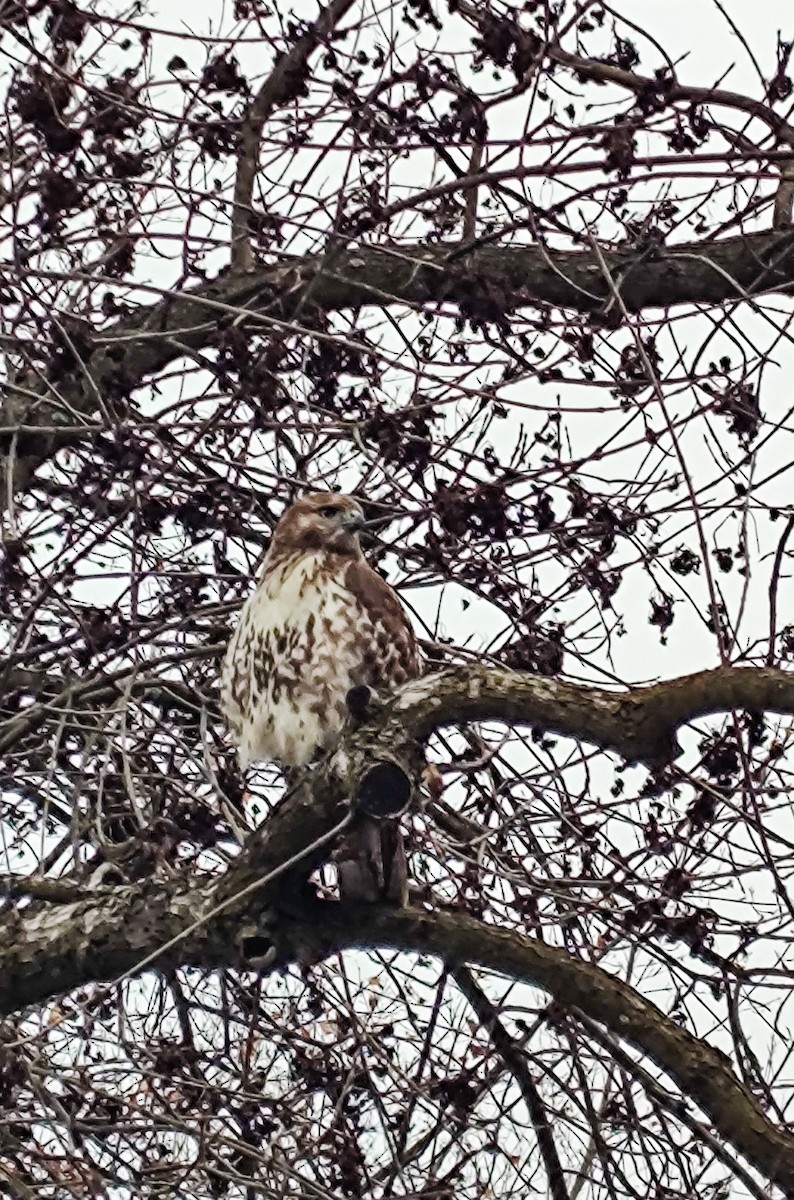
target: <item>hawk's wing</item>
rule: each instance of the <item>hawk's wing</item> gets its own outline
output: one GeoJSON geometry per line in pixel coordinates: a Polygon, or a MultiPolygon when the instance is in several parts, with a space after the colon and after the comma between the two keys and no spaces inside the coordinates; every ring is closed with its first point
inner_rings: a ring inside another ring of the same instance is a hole
{"type": "MultiPolygon", "coordinates": [[[[345,578],[346,586],[367,614],[373,630],[371,645],[362,647],[362,682],[377,692],[387,692],[421,675],[421,664],[414,632],[397,594],[383,578],[362,558],[348,565],[345,578]]],[[[406,906],[408,894],[406,856],[399,818],[376,821],[370,818],[363,818],[360,824],[346,836],[335,854],[341,898],[370,902],[386,900],[400,907],[406,906]]]]}

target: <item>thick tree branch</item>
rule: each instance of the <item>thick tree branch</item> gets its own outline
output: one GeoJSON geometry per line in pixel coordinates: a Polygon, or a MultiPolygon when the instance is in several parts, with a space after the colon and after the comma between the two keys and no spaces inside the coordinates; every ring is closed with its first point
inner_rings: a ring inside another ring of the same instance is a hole
{"type": "Polygon", "coordinates": [[[677,754],[676,731],[683,725],[702,716],[737,709],[794,714],[794,674],[773,668],[719,668],[621,692],[580,685],[522,672],[470,666],[453,668],[424,678],[402,689],[391,705],[385,729],[387,741],[396,740],[397,730],[410,731],[415,738],[424,739],[440,725],[478,720],[496,720],[510,724],[527,724],[543,730],[576,738],[616,752],[628,761],[652,764],[668,761],[677,754]]]}
{"type": "MultiPolygon", "coordinates": [[[[224,874],[216,877],[190,875],[166,881],[150,878],[131,886],[94,889],[88,886],[70,901],[66,890],[56,900],[44,900],[38,880],[27,890],[23,880],[6,889],[9,896],[28,893],[34,900],[24,908],[10,908],[0,916],[0,1014],[6,1014],[91,981],[105,981],[139,971],[154,958],[159,969],[172,970],[181,965],[246,966],[240,944],[241,926],[253,916],[261,923],[263,911],[282,888],[283,878],[259,888],[259,881],[333,831],[347,815],[358,775],[376,757],[372,746],[356,734],[342,753],[314,772],[311,783],[296,787],[275,810],[264,828],[251,835],[245,849],[224,874]]],[[[306,875],[329,855],[328,845],[306,852],[301,865],[306,875]]]]}
{"type": "MultiPolygon", "coordinates": [[[[344,949],[389,948],[438,956],[452,969],[462,964],[473,964],[540,987],[565,1009],[578,1009],[652,1060],[707,1114],[715,1130],[767,1178],[794,1195],[794,1136],[775,1127],[733,1072],[727,1058],[677,1024],[617,977],[564,951],[512,931],[495,928],[462,914],[433,914],[417,910],[319,903],[310,906],[299,920],[281,914],[275,934],[284,954],[297,954],[303,961],[318,960],[344,949]]],[[[245,909],[227,910],[215,919],[209,915],[221,896],[216,884],[194,880],[180,885],[152,883],[105,892],[76,904],[37,903],[26,910],[6,915],[0,924],[0,1012],[5,1013],[92,980],[112,979],[130,971],[177,935],[192,929],[179,943],[157,959],[157,968],[245,966],[238,935],[245,909]],[[196,916],[208,915],[207,923],[195,929],[196,916]]],[[[262,871],[278,851],[265,843],[257,846],[262,871]]],[[[314,811],[311,806],[300,815],[313,823],[314,811]]]]}
{"type": "Polygon", "coordinates": [[[686,1032],[617,978],[562,951],[460,915],[448,916],[408,910],[402,912],[324,904],[301,907],[268,915],[283,881],[262,882],[303,852],[299,874],[303,877],[328,857],[329,839],[345,817],[360,780],[384,754],[414,776],[420,763],[412,742],[451,722],[488,719],[536,725],[621,751],[627,758],[652,759],[672,748],[675,731],[683,721],[731,707],[794,713],[794,675],[771,669],[719,669],[620,694],[514,672],[468,667],[446,671],[406,686],[368,725],[349,731],[337,753],[287,796],[223,876],[157,880],[70,896],[68,889],[50,899],[40,890],[25,907],[9,907],[0,918],[0,1014],[38,1002],[91,981],[110,980],[154,963],[158,968],[242,966],[261,960],[315,959],[344,948],[384,946],[439,955],[452,968],[470,962],[540,986],[564,1006],[578,1008],[657,1063],[707,1113],[718,1133],[764,1174],[794,1195],[794,1138],[774,1127],[719,1053],[686,1032]]]}
{"type": "MultiPolygon", "coordinates": [[[[30,486],[36,470],[61,448],[85,440],[98,413],[98,397],[133,389],[178,358],[211,343],[220,321],[244,317],[252,328],[280,329],[302,305],[328,312],[374,305],[438,306],[463,304],[471,312],[497,303],[502,312],[546,304],[595,315],[609,302],[609,291],[597,255],[582,251],[558,251],[536,246],[482,246],[462,253],[460,246],[395,245],[357,248],[339,254],[329,271],[322,255],[288,260],[243,274],[228,274],[188,292],[170,294],[151,306],[142,306],[96,336],[87,364],[89,380],[83,371],[57,378],[31,373],[8,390],[0,415],[0,443],[15,492],[30,486]],[[83,416],[87,433],[74,433],[75,419],[83,416]]],[[[794,283],[794,234],[784,231],[712,242],[694,242],[655,251],[652,256],[629,249],[602,253],[611,276],[617,280],[627,312],[686,304],[718,304],[766,292],[787,291],[794,283]]],[[[8,482],[1,488],[5,504],[8,482]]]]}
{"type": "MultiPolygon", "coordinates": [[[[167,886],[154,880],[99,901],[92,895],[59,905],[55,921],[52,905],[36,902],[28,909],[6,913],[0,929],[0,1012],[34,1002],[94,978],[106,978],[127,970],[200,917],[208,922],[167,960],[173,966],[183,962],[188,945],[199,950],[207,965],[228,960],[229,938],[244,916],[272,901],[273,886],[237,904],[236,897],[333,830],[348,812],[348,801],[376,762],[401,763],[406,774],[416,778],[421,758],[415,746],[444,724],[487,719],[535,726],[615,750],[631,761],[658,761],[673,751],[675,732],[686,720],[735,708],[794,714],[794,674],[768,668],[728,668],[700,673],[622,693],[577,685],[524,673],[460,666],[406,685],[372,722],[348,733],[338,751],[282,801],[263,828],[251,836],[243,852],[220,879],[190,879],[167,886]],[[228,904],[219,920],[209,916],[218,905],[228,904]]],[[[328,846],[307,853],[300,872],[304,877],[328,856],[328,846]]]]}

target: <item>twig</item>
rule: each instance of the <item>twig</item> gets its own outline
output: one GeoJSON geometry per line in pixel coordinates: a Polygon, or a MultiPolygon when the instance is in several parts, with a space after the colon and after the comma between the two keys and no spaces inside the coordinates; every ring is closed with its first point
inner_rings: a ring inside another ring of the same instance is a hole
{"type": "Polygon", "coordinates": [[[781,168],[780,182],[776,192],[773,211],[773,229],[785,229],[790,227],[792,223],[792,213],[794,209],[794,160],[791,160],[787,165],[781,168]]]}
{"type": "Polygon", "coordinates": [[[769,604],[770,610],[769,627],[769,646],[767,654],[767,666],[771,667],[775,659],[775,648],[777,633],[777,599],[780,575],[783,557],[788,540],[794,527],[794,512],[789,517],[779,541],[775,555],[769,588],[769,604]]]}

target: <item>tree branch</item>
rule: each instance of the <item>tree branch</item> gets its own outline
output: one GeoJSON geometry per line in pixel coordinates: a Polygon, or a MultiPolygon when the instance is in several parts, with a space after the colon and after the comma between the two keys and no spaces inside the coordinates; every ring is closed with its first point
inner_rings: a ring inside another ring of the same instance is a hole
{"type": "MultiPolygon", "coordinates": [[[[312,907],[303,922],[280,916],[280,943],[293,945],[302,959],[318,960],[345,949],[387,948],[436,955],[451,967],[468,962],[542,988],[566,1009],[577,1008],[632,1045],[664,1070],[709,1117],[716,1131],[758,1170],[789,1193],[794,1192],[794,1137],[773,1125],[732,1070],[728,1059],[681,1027],[626,984],[592,964],[573,958],[565,951],[462,915],[431,914],[409,909],[396,911],[376,906],[320,903],[312,907]]],[[[120,975],[195,918],[195,903],[203,891],[205,908],[208,902],[207,886],[176,891],[160,886],[160,904],[124,888],[113,898],[104,896],[83,912],[81,925],[93,924],[100,932],[92,937],[91,969],[83,957],[79,976],[70,985],[120,975]],[[101,934],[107,923],[117,926],[116,950],[113,954],[101,934]]],[[[245,966],[233,921],[225,917],[186,937],[177,951],[157,961],[161,970],[181,966],[245,966]]],[[[52,944],[73,939],[73,916],[63,904],[35,922],[41,936],[52,944]]],[[[17,996],[33,1003],[32,978],[44,981],[35,958],[30,957],[24,979],[17,981],[17,996]]],[[[5,962],[0,985],[0,1011],[10,1011],[15,983],[5,962]]],[[[34,924],[29,917],[24,920],[29,932],[34,924]]]]}
{"type": "Polygon", "coordinates": [[[591,1038],[598,1042],[627,1075],[639,1082],[649,1097],[691,1131],[695,1137],[707,1147],[714,1157],[724,1164],[731,1174],[741,1181],[749,1194],[757,1200],[769,1200],[768,1191],[759,1185],[751,1173],[731,1155],[714,1134],[692,1115],[686,1102],[678,1095],[661,1085],[655,1073],[647,1070],[622,1048],[617,1038],[605,1031],[602,1025],[592,1020],[580,1010],[573,1010],[575,1019],[591,1038]]]}
{"type": "MultiPolygon", "coordinates": [[[[728,668],[708,671],[621,693],[515,672],[474,667],[453,668],[406,685],[371,722],[347,733],[339,750],[283,799],[263,828],[251,835],[242,853],[220,878],[191,878],[165,884],[152,879],[99,900],[93,895],[57,906],[36,901],[29,908],[7,912],[0,922],[0,1012],[29,1004],[92,979],[106,979],[128,970],[199,920],[206,922],[162,961],[172,967],[197,958],[206,965],[229,962],[229,951],[242,921],[271,903],[278,885],[255,888],[264,877],[333,831],[349,810],[349,799],[378,762],[401,763],[405,774],[415,778],[421,761],[416,745],[442,725],[473,720],[492,720],[531,725],[613,749],[631,761],[656,761],[673,751],[675,731],[683,722],[731,708],[794,714],[794,675],[771,668],[728,668]],[[219,917],[212,915],[219,905],[227,906],[219,917]]],[[[305,854],[300,873],[304,878],[329,855],[327,846],[305,854]]]]}
{"type": "MultiPolygon", "coordinates": [[[[581,80],[615,84],[639,96],[655,96],[671,105],[682,102],[694,105],[720,106],[738,111],[757,119],[767,126],[779,141],[794,148],[794,127],[767,104],[746,95],[719,88],[683,84],[673,77],[665,76],[653,78],[641,75],[611,63],[570,52],[556,44],[548,48],[548,56],[552,62],[572,70],[581,80]]],[[[466,4],[463,9],[475,14],[473,7],[466,4]]],[[[475,13],[478,24],[482,21],[484,14],[475,13]]]]}
{"type": "Polygon", "coordinates": [[[238,163],[233,200],[231,265],[235,271],[250,271],[254,264],[250,241],[249,224],[254,183],[258,167],[259,145],[264,125],[274,109],[304,95],[306,66],[312,53],[329,35],[356,0],[333,0],[286,53],[279,56],[271,73],[254,100],[241,127],[238,163]]]}
{"type": "Polygon", "coordinates": [[[699,717],[736,709],[758,712],[767,711],[794,715],[794,674],[773,668],[718,668],[622,692],[575,684],[523,672],[473,666],[453,668],[425,677],[401,689],[389,707],[384,732],[387,742],[396,739],[398,729],[421,740],[442,725],[477,720],[496,720],[511,724],[523,724],[582,740],[616,752],[629,762],[664,763],[677,754],[676,731],[683,725],[699,717]]]}
{"type": "MultiPolygon", "coordinates": [[[[437,306],[465,304],[470,312],[496,295],[502,311],[551,305],[585,313],[602,311],[610,298],[602,267],[594,253],[533,246],[482,246],[463,251],[459,245],[398,245],[356,248],[340,253],[329,271],[324,256],[297,258],[241,274],[230,273],[190,291],[170,293],[153,305],[139,307],[94,338],[85,373],[77,372],[57,378],[32,374],[10,387],[0,413],[0,442],[14,492],[31,485],[35,471],[60,449],[84,440],[98,411],[98,396],[114,394],[120,386],[130,392],[173,361],[210,343],[221,320],[242,317],[251,329],[280,329],[303,304],[327,312],[377,305],[437,306]],[[75,419],[83,416],[87,433],[74,433],[75,419]]],[[[794,236],[789,230],[708,242],[693,242],[655,251],[653,257],[632,249],[604,251],[602,256],[629,312],[676,305],[719,304],[767,292],[788,291],[794,283],[794,236]]],[[[3,486],[4,504],[10,487],[3,486]]]]}
{"type": "MultiPolygon", "coordinates": [[[[23,908],[10,908],[0,915],[0,1014],[7,1014],[92,981],[107,981],[138,972],[151,963],[164,972],[189,964],[208,966],[248,966],[241,944],[241,927],[254,916],[261,924],[263,912],[283,887],[283,879],[258,887],[261,880],[334,830],[350,811],[347,799],[361,770],[372,762],[372,747],[362,759],[364,743],[359,740],[359,751],[351,747],[314,772],[311,782],[295,787],[274,811],[265,827],[252,834],[241,854],[221,876],[183,876],[166,881],[149,878],[130,886],[92,890],[89,883],[71,903],[65,890],[56,900],[44,900],[35,880],[28,889],[22,879],[7,892],[29,893],[37,898],[23,908]]],[[[328,856],[328,845],[305,852],[301,873],[308,874],[328,856]]]]}
{"type": "Polygon", "coordinates": [[[490,1038],[498,1054],[518,1084],[533,1125],[547,1178],[551,1200],[570,1200],[563,1171],[545,1104],[535,1083],[524,1051],[511,1036],[501,1020],[498,1013],[467,967],[462,965],[455,968],[453,976],[490,1038]]]}
{"type": "MultiPolygon", "coordinates": [[[[678,752],[676,733],[681,726],[700,717],[733,710],[794,715],[794,673],[770,667],[718,668],[622,691],[587,686],[525,672],[474,665],[452,667],[423,677],[403,687],[359,735],[374,747],[373,761],[405,752],[405,746],[426,740],[438,727],[475,721],[493,721],[537,727],[547,733],[564,735],[617,753],[628,761],[656,765],[671,761],[678,752]]],[[[38,701],[0,724],[0,752],[12,749],[19,740],[84,704],[112,703],[127,693],[198,715],[197,698],[192,691],[176,681],[158,679],[150,672],[144,675],[121,671],[72,683],[58,690],[58,682],[42,672],[38,701]]],[[[6,673],[6,691],[36,681],[37,672],[13,669],[6,673]]],[[[205,647],[203,655],[217,654],[222,647],[205,647]]]]}
{"type": "MultiPolygon", "coordinates": [[[[727,1058],[677,1024],[617,977],[562,950],[460,914],[433,914],[419,910],[320,902],[309,906],[300,920],[280,913],[276,933],[283,954],[286,947],[304,961],[317,961],[345,949],[388,948],[437,956],[451,968],[470,963],[540,987],[567,1009],[577,1008],[656,1063],[707,1114],[717,1132],[770,1180],[794,1195],[794,1136],[775,1127],[734,1073],[727,1058]]],[[[210,914],[222,896],[217,882],[193,880],[166,884],[148,881],[134,888],[110,889],[74,905],[37,903],[6,915],[0,922],[0,1013],[4,1014],[91,981],[114,979],[129,972],[173,938],[189,930],[177,945],[155,959],[157,968],[166,971],[180,967],[246,967],[240,944],[240,923],[251,911],[231,908],[215,919],[210,914]],[[204,915],[208,921],[196,929],[196,917],[204,915]]],[[[295,821],[315,827],[319,812],[305,801],[293,810],[284,828],[275,830],[275,845],[262,838],[245,856],[244,871],[265,870],[299,831],[295,821]]],[[[263,896],[252,906],[261,912],[263,896]]]]}
{"type": "MultiPolygon", "coordinates": [[[[794,149],[794,127],[775,111],[771,106],[749,96],[719,88],[681,84],[672,72],[651,78],[606,61],[577,54],[566,50],[559,44],[543,45],[531,31],[523,30],[516,24],[512,31],[515,40],[529,57],[535,56],[539,60],[547,56],[552,63],[571,70],[580,80],[619,86],[648,102],[649,97],[662,106],[686,103],[692,106],[718,106],[740,112],[765,124],[779,142],[794,149]]],[[[780,165],[781,177],[774,200],[772,226],[775,230],[787,228],[791,223],[794,200],[794,165],[791,159],[785,159],[780,165]]],[[[465,0],[461,0],[458,11],[481,31],[495,20],[488,7],[481,9],[465,0]]],[[[721,131],[730,138],[732,131],[721,131]]]]}

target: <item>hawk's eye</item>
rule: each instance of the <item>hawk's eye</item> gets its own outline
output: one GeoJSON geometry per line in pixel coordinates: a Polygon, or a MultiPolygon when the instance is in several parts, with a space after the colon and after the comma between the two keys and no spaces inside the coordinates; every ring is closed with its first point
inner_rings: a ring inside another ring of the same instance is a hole
{"type": "Polygon", "coordinates": [[[332,518],[340,513],[342,510],[341,506],[337,505],[328,505],[319,510],[321,515],[325,518],[332,518]]]}

